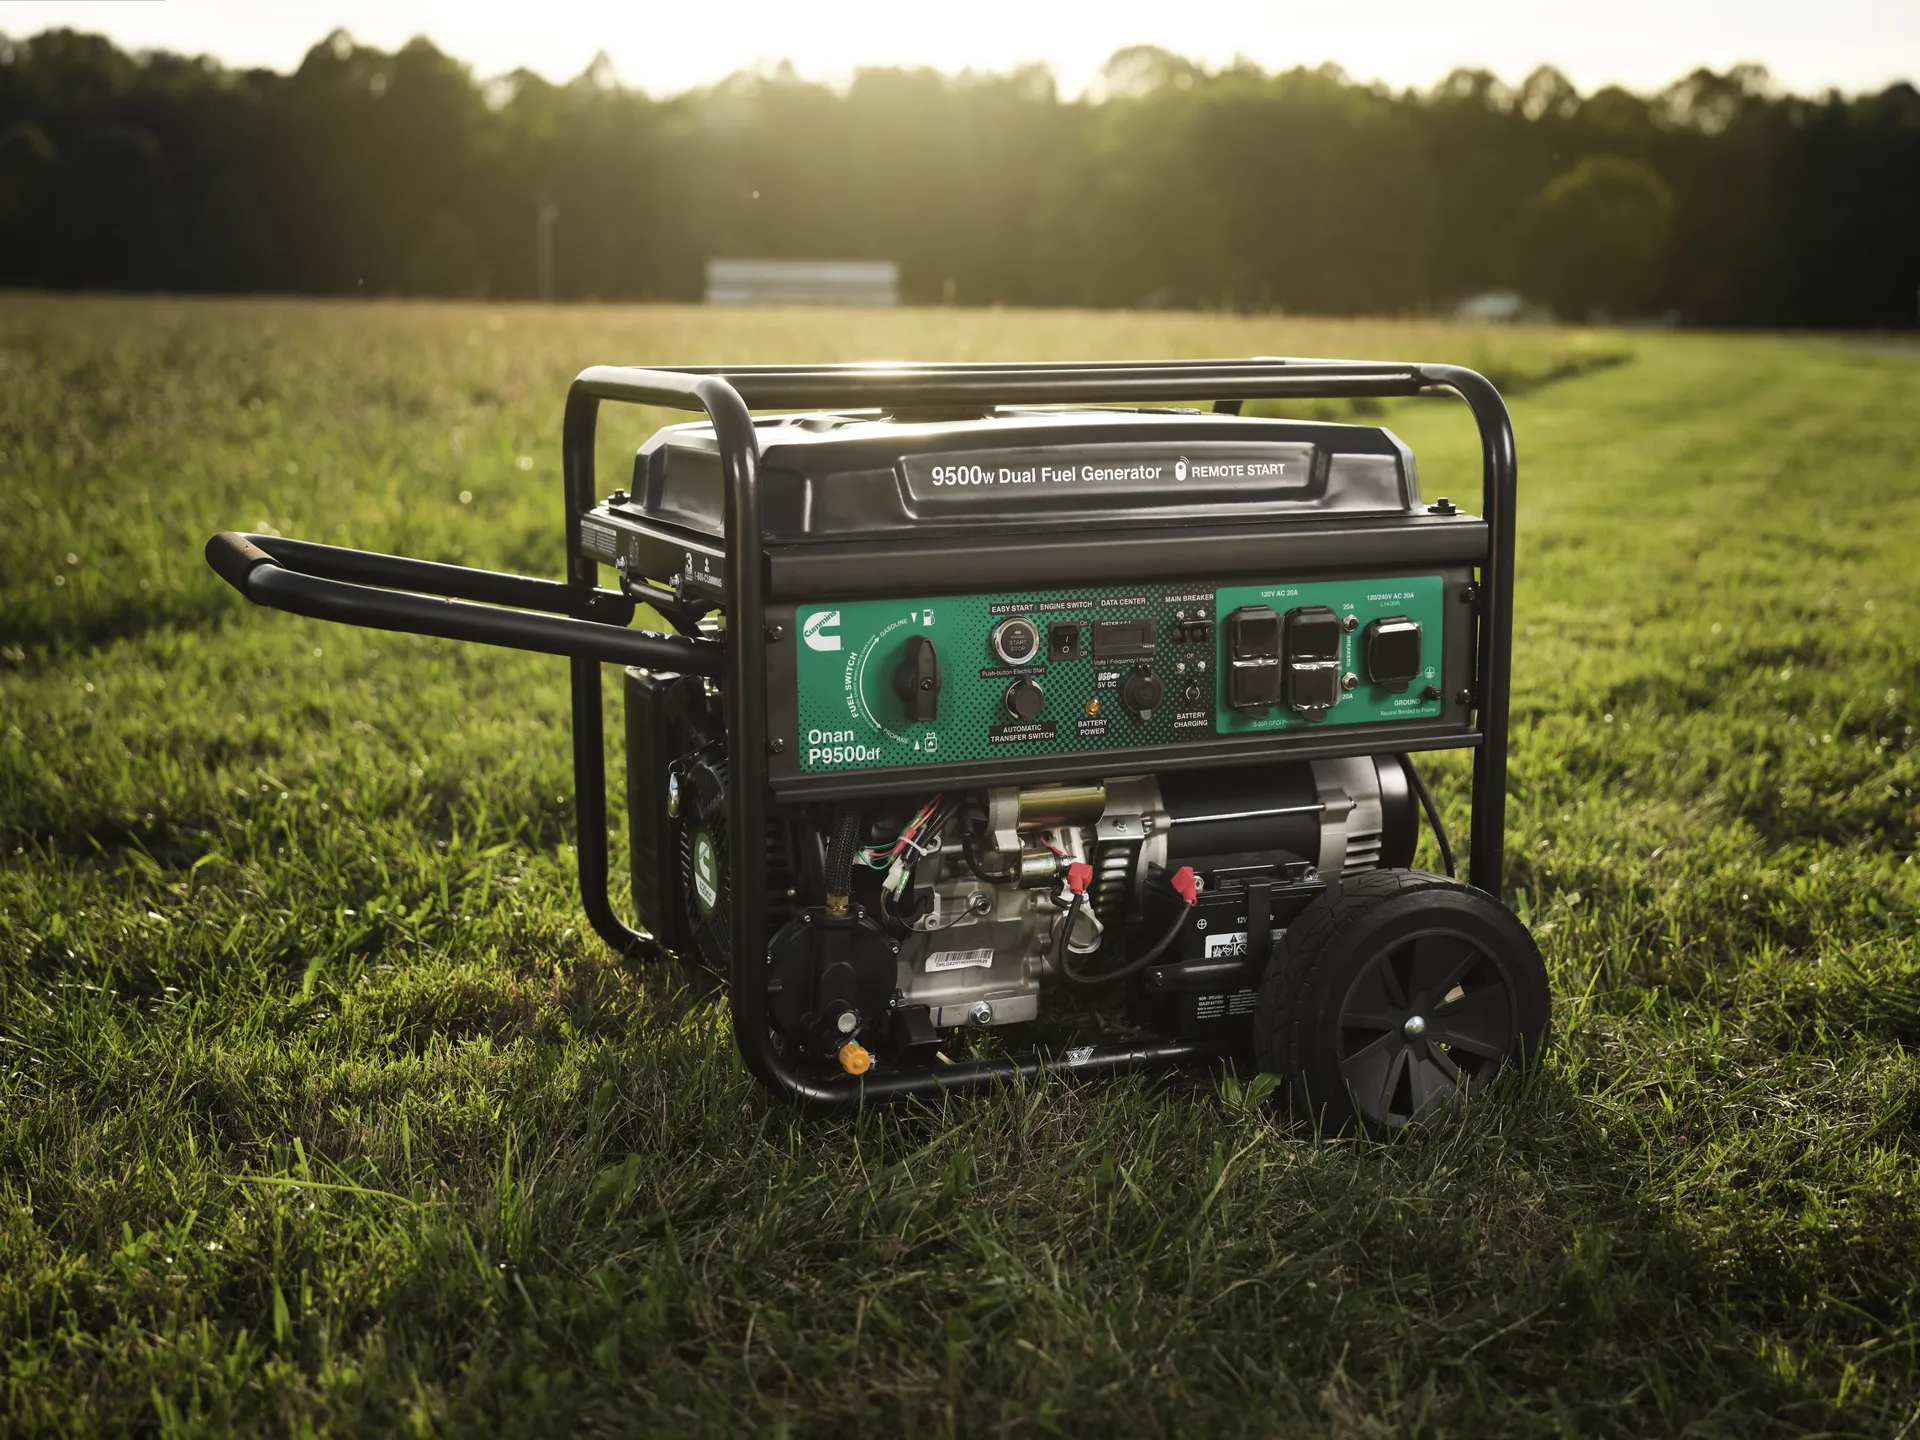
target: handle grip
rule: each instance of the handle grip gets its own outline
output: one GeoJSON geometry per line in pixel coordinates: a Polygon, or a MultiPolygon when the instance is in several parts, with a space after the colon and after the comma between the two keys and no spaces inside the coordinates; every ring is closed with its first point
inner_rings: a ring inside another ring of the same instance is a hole
{"type": "Polygon", "coordinates": [[[248,594],[248,578],[259,565],[274,563],[273,558],[242,534],[230,531],[217,534],[208,541],[205,552],[208,563],[224,580],[244,595],[248,594]]]}
{"type": "Polygon", "coordinates": [[[488,571],[261,536],[222,532],[209,540],[205,553],[210,566],[245,597],[256,604],[339,623],[682,673],[719,675],[726,666],[726,647],[713,641],[641,631],[567,613],[579,609],[633,613],[630,600],[605,592],[488,571]],[[326,572],[358,574],[390,585],[410,582],[429,592],[425,594],[330,578],[326,572]],[[530,606],[561,613],[541,613],[452,599],[451,594],[530,606]]]}

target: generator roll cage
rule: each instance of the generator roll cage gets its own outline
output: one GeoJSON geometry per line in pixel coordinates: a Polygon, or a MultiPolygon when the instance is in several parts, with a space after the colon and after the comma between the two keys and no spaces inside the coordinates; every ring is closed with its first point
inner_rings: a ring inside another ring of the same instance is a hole
{"type": "MultiPolygon", "coordinates": [[[[1494,385],[1474,370],[1448,365],[1267,358],[1247,360],[587,368],[570,385],[562,426],[567,575],[564,583],[267,536],[221,533],[207,544],[208,562],[249,600],[315,618],[569,657],[578,865],[583,905],[593,929],[618,952],[647,955],[656,942],[618,917],[610,896],[601,664],[610,662],[714,677],[725,686],[726,743],[734,780],[729,796],[730,1006],[737,1044],[750,1071],[773,1091],[812,1109],[966,1088],[1053,1069],[1109,1075],[1217,1059],[1220,1045],[1196,1038],[1098,1047],[1058,1058],[1043,1054],[969,1060],[928,1070],[819,1078],[801,1073],[771,1043],[765,976],[766,879],[762,853],[768,783],[765,558],[756,410],[1189,402],[1237,411],[1245,401],[1455,395],[1466,402],[1479,429],[1483,466],[1482,515],[1489,537],[1475,597],[1478,628],[1471,732],[1405,748],[1474,748],[1468,875],[1473,886],[1498,899],[1502,878],[1517,461],[1509,412],[1494,385]],[[598,587],[598,561],[582,552],[581,520],[595,505],[595,442],[600,405],[607,401],[704,413],[714,428],[724,489],[723,611],[727,641],[631,631],[634,598],[598,587]]],[[[1320,742],[1314,756],[1362,753],[1371,742],[1320,742]]]]}

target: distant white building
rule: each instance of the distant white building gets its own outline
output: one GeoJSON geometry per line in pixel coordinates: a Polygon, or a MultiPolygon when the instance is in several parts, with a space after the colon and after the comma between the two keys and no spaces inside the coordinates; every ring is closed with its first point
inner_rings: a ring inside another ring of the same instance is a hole
{"type": "Polygon", "coordinates": [[[710,304],[823,304],[893,306],[899,304],[899,266],[892,261],[837,260],[784,260],[728,258],[707,261],[705,301],[710,304]]]}
{"type": "Polygon", "coordinates": [[[1529,300],[1514,290],[1494,290],[1472,296],[1459,302],[1452,311],[1454,318],[1461,321],[1523,324],[1550,324],[1556,319],[1550,308],[1529,300]]]}

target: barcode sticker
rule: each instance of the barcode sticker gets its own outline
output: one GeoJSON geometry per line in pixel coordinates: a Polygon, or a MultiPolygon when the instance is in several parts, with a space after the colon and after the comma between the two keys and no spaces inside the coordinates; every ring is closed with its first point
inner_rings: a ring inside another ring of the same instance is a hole
{"type": "Polygon", "coordinates": [[[930,973],[972,967],[990,967],[993,962],[994,952],[992,948],[979,948],[970,950],[937,952],[928,956],[925,965],[926,972],[930,973]]]}

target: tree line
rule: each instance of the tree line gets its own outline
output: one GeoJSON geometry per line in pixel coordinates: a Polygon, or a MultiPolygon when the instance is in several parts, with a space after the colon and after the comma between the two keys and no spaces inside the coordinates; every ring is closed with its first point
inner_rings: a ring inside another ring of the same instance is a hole
{"type": "Polygon", "coordinates": [[[708,257],[880,258],[899,262],[904,298],[917,303],[1189,306],[1327,313],[1435,312],[1478,293],[1510,288],[1568,318],[1670,316],[1691,324],[1913,327],[1920,304],[1920,92],[1906,82],[1861,97],[1783,95],[1754,67],[1695,72],[1651,96],[1608,87],[1586,96],[1550,67],[1512,87],[1483,71],[1458,71],[1423,93],[1354,82],[1332,67],[1268,73],[1245,63],[1212,71],[1156,48],[1123,49],[1106,65],[1095,98],[1063,99],[1043,67],[997,75],[869,68],[835,89],[775,69],[665,99],[619,86],[603,61],[563,85],[524,71],[488,80],[419,39],[390,54],[331,34],[289,75],[165,53],[126,54],[100,36],[58,29],[0,44],[0,285],[87,289],[629,299],[698,299],[708,257]]]}

